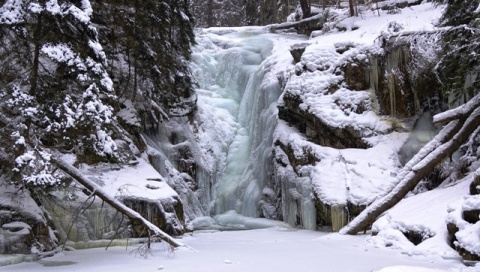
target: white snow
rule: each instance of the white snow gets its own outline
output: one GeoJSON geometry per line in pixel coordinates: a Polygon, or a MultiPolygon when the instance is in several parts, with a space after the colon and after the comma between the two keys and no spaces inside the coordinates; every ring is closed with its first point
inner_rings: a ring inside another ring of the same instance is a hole
{"type": "MultiPolygon", "coordinates": [[[[0,180],[0,206],[8,208],[13,210],[17,209],[22,212],[32,215],[37,220],[41,221],[45,220],[43,216],[43,212],[27,192],[23,190],[20,190],[14,186],[6,184],[2,177],[0,180]],[[21,200],[21,203],[18,202],[21,200]]],[[[8,213],[11,211],[5,211],[8,213]]]]}
{"type": "Polygon", "coordinates": [[[4,2],[4,3],[0,8],[0,23],[5,24],[15,24],[23,22],[24,11],[22,9],[23,0],[8,0],[4,2]]]}
{"type": "Polygon", "coordinates": [[[346,205],[347,201],[359,205],[370,203],[379,195],[386,193],[397,181],[396,174],[398,171],[398,161],[396,154],[408,135],[404,133],[396,133],[368,138],[373,147],[365,150],[361,149],[342,149],[340,150],[316,145],[309,142],[295,129],[288,126],[284,121],[279,121],[276,130],[276,137],[285,144],[289,143],[301,155],[304,148],[311,148],[313,153],[321,160],[314,165],[303,167],[312,179],[315,192],[323,202],[329,205],[334,205],[339,204],[346,205]]]}
{"type": "Polygon", "coordinates": [[[174,201],[170,199],[178,194],[167,184],[162,176],[143,158],[138,158],[138,165],[120,167],[100,164],[93,166],[82,165],[81,170],[83,174],[95,181],[98,181],[103,190],[109,195],[119,198],[126,196],[130,196],[152,200],[157,200],[174,201]]]}
{"type": "Polygon", "coordinates": [[[372,231],[378,232],[378,236],[373,236],[367,239],[372,244],[379,247],[388,246],[394,246],[402,249],[409,254],[416,254],[427,255],[435,254],[449,258],[453,258],[459,255],[447,244],[448,235],[446,225],[449,205],[463,198],[464,195],[468,194],[470,179],[467,178],[454,185],[442,186],[434,190],[409,197],[405,199],[388,211],[373,224],[372,231]],[[408,241],[394,241],[384,233],[395,231],[410,231],[408,230],[418,231],[428,236],[432,236],[416,246],[408,241]]]}
{"type": "Polygon", "coordinates": [[[339,272],[396,271],[408,272],[415,271],[421,272],[442,271],[473,271],[464,267],[458,259],[443,259],[438,256],[410,256],[397,250],[372,248],[365,243],[365,236],[344,236],[336,234],[323,234],[316,232],[276,228],[258,230],[225,232],[209,231],[200,231],[185,235],[181,241],[189,245],[189,248],[183,247],[172,252],[162,244],[153,244],[153,248],[147,258],[140,257],[134,250],[139,246],[123,247],[116,247],[105,250],[103,248],[62,252],[51,258],[47,258],[39,261],[8,266],[8,271],[12,272],[29,271],[113,271],[117,272],[128,271],[167,271],[186,272],[195,271],[202,272],[225,271],[331,271],[339,272]]]}
{"type": "MultiPolygon", "coordinates": [[[[262,188],[252,173],[257,169],[248,165],[263,163],[250,158],[260,158],[263,154],[245,152],[245,147],[264,138],[261,133],[252,133],[254,127],[266,130],[275,122],[277,93],[272,91],[259,98],[242,95],[250,90],[229,82],[248,74],[245,84],[257,84],[265,90],[275,90],[279,78],[286,81],[286,93],[302,97],[301,109],[315,115],[329,125],[340,128],[351,127],[358,130],[371,147],[365,150],[348,148],[339,150],[310,143],[296,130],[281,121],[277,124],[274,139],[291,146],[299,156],[307,148],[321,160],[314,165],[305,166],[297,171],[305,174],[299,182],[305,182],[327,204],[366,204],[388,191],[420,161],[422,154],[402,172],[398,173],[399,165],[396,153],[407,137],[407,133],[391,133],[394,121],[377,114],[370,90],[352,91],[342,83],[343,75],[334,70],[352,60],[361,63],[369,63],[368,54],[381,51],[382,39],[418,31],[433,31],[444,7],[425,1],[420,5],[403,9],[397,14],[388,14],[384,11],[363,10],[359,17],[346,17],[346,10],[335,11],[339,21],[328,25],[328,30],[313,33],[309,41],[296,35],[269,35],[264,27],[214,28],[205,31],[192,57],[195,61],[193,69],[201,88],[197,90],[199,119],[193,120],[191,130],[198,134],[197,142],[202,152],[201,162],[210,173],[218,174],[225,169],[231,170],[227,179],[245,179],[245,199],[252,200],[257,193],[276,194],[271,188],[262,188]],[[292,45],[300,42],[309,44],[299,64],[294,65],[289,50],[292,45]],[[253,105],[262,99],[264,124],[251,119],[251,112],[260,108],[253,105]],[[365,111],[356,113],[358,103],[365,104],[365,111]],[[338,90],[331,94],[327,89],[338,84],[338,90]],[[260,66],[267,74],[256,73],[260,66]],[[350,48],[342,54],[338,48],[350,48]],[[294,71],[303,71],[297,76],[294,71]]],[[[162,244],[156,244],[147,259],[135,254],[134,248],[93,249],[67,252],[40,261],[9,266],[8,271],[141,271],[161,270],[174,271],[479,271],[480,267],[465,268],[458,255],[447,243],[446,223],[455,221],[461,230],[457,234],[458,243],[473,252],[480,252],[480,223],[469,224],[461,219],[461,211],[480,207],[478,197],[461,198],[468,192],[469,178],[449,187],[443,187],[405,199],[381,217],[372,227],[377,236],[346,236],[290,229],[285,223],[244,217],[232,211],[214,217],[199,217],[190,223],[194,229],[263,228],[267,229],[229,232],[199,231],[184,235],[181,241],[188,245],[172,252],[162,244]],[[401,233],[410,230],[419,231],[430,237],[416,247],[401,233]]],[[[98,183],[107,194],[113,197],[131,196],[152,200],[170,201],[178,195],[143,155],[135,165],[119,167],[111,165],[80,166],[82,173],[98,183]]],[[[105,75],[102,85],[111,91],[113,84],[102,65],[91,59],[79,60],[67,45],[46,45],[41,51],[54,60],[74,65],[80,70],[90,68],[96,73],[105,75]]],[[[22,22],[23,12],[15,7],[19,0],[7,0],[0,10],[0,23],[10,24],[22,22]]],[[[88,0],[81,0],[81,8],[72,6],[62,14],[70,14],[87,24],[93,11],[88,0]]],[[[106,121],[112,117],[111,110],[93,102],[85,104],[85,112],[102,113],[106,121]]],[[[98,130],[94,132],[108,154],[116,149],[107,132],[98,130]]],[[[131,102],[118,115],[134,124],[131,102]]],[[[105,57],[101,44],[91,40],[89,45],[103,61],[105,57]]],[[[53,13],[60,12],[57,1],[48,1],[46,8],[53,13]]],[[[295,198],[306,198],[300,188],[290,188],[289,193],[295,198]]],[[[42,212],[28,200],[25,205],[40,216],[42,212]]],[[[78,115],[76,105],[70,113],[72,125],[78,115]]],[[[18,163],[29,163],[29,153],[18,158],[18,163]]],[[[0,205],[12,205],[12,200],[0,199],[0,205]]],[[[43,7],[31,4],[30,11],[37,12],[43,7]]],[[[240,200],[232,199],[237,207],[240,200]]],[[[449,117],[451,112],[437,118],[449,117]]],[[[433,149],[437,147],[435,142],[429,146],[433,149]]],[[[255,143],[264,146],[271,142],[255,143]]]]}
{"type": "Polygon", "coordinates": [[[281,122],[277,126],[275,137],[285,145],[289,144],[301,154],[303,148],[310,147],[321,161],[314,166],[304,167],[311,179],[316,193],[322,201],[328,204],[345,204],[348,200],[355,204],[367,204],[386,192],[398,181],[396,176],[400,166],[396,153],[406,139],[407,133],[390,133],[394,124],[400,121],[377,115],[374,95],[371,90],[352,91],[343,83],[344,75],[337,72],[341,66],[353,62],[369,64],[368,54],[382,52],[381,39],[414,31],[432,31],[443,10],[443,6],[436,7],[433,3],[424,3],[419,5],[403,9],[397,14],[389,14],[385,11],[363,11],[359,17],[348,17],[345,10],[335,11],[334,16],[341,18],[323,31],[313,33],[311,39],[303,43],[308,44],[300,62],[296,64],[295,70],[301,74],[292,74],[287,82],[284,93],[278,103],[283,104],[283,96],[292,95],[301,98],[300,109],[315,116],[328,126],[355,129],[372,147],[365,150],[357,149],[346,149],[338,150],[309,143],[293,129],[289,128],[281,122]],[[392,22],[402,26],[393,33],[391,28],[392,22]],[[356,111],[359,104],[363,105],[363,111],[356,111]],[[329,89],[334,86],[339,90],[333,92],[329,89]]]}

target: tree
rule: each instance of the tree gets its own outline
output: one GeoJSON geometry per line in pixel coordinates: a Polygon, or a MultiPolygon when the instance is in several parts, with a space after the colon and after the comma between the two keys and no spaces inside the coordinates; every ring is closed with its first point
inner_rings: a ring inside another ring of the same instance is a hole
{"type": "MultiPolygon", "coordinates": [[[[127,163],[135,158],[146,146],[140,134],[144,128],[157,127],[169,114],[186,115],[192,112],[196,102],[192,98],[193,86],[188,63],[194,41],[193,20],[189,10],[190,0],[139,1],[110,0],[106,1],[63,1],[5,0],[0,6],[0,139],[0,162],[1,174],[10,182],[33,193],[50,191],[58,186],[67,186],[71,180],[61,169],[61,163],[51,159],[52,155],[68,154],[78,163],[92,164],[102,162],[127,163]],[[117,113],[128,104],[134,115],[131,123],[118,117],[117,113]],[[171,110],[183,107],[182,111],[171,110]]],[[[145,220],[130,216],[134,222],[145,220]]]]}
{"type": "Polygon", "coordinates": [[[112,125],[114,103],[109,99],[113,97],[112,81],[106,70],[106,61],[104,53],[90,20],[92,12],[87,0],[80,8],[67,0],[60,5],[55,1],[40,2],[34,1],[18,1],[10,0],[0,7],[0,54],[5,57],[0,59],[0,66],[10,70],[0,80],[0,109],[7,119],[15,121],[2,126],[3,142],[0,148],[11,159],[14,172],[14,177],[17,182],[36,183],[41,176],[38,171],[49,171],[49,166],[40,155],[34,151],[37,146],[69,150],[74,149],[78,156],[86,161],[111,161],[120,159],[113,139],[118,132],[117,128],[112,125]]]}
{"type": "Polygon", "coordinates": [[[299,0],[303,16],[301,17],[304,19],[311,17],[311,6],[309,0],[299,0]]]}
{"type": "MultiPolygon", "coordinates": [[[[115,0],[93,2],[93,7],[97,12],[93,19],[99,26],[99,35],[105,46],[106,57],[111,60],[111,73],[117,83],[117,95],[125,100],[132,100],[134,106],[138,111],[138,115],[144,128],[155,128],[166,118],[166,114],[173,115],[187,115],[195,109],[194,100],[190,99],[194,91],[192,78],[190,74],[188,59],[189,61],[191,53],[191,47],[195,42],[193,30],[194,21],[189,9],[191,4],[188,0],[177,1],[171,0],[158,1],[154,0],[132,2],[115,0]],[[173,111],[181,107],[184,111],[173,111]]],[[[139,130],[132,126],[131,131],[139,130]]]]}
{"type": "Polygon", "coordinates": [[[355,16],[355,12],[353,0],[349,0],[349,10],[350,16],[353,16],[351,17],[355,16]]]}

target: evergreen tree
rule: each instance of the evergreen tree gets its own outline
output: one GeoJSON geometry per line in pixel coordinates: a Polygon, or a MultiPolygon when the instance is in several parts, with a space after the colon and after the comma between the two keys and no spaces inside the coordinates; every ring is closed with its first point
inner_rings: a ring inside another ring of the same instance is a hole
{"type": "Polygon", "coordinates": [[[158,126],[163,118],[174,115],[188,115],[195,107],[196,100],[192,98],[193,86],[188,64],[194,39],[192,17],[189,11],[190,0],[140,1],[111,0],[107,1],[59,1],[55,0],[37,1],[6,0],[0,7],[0,136],[2,140],[0,147],[1,170],[12,169],[13,180],[29,184],[55,184],[61,177],[54,175],[49,160],[51,154],[59,152],[75,154],[78,162],[94,163],[102,161],[127,162],[145,146],[139,134],[145,128],[158,126]],[[132,114],[127,118],[120,113],[126,109],[132,114]]]}
{"type": "Polygon", "coordinates": [[[93,19],[99,26],[99,34],[106,51],[107,56],[111,61],[110,69],[116,83],[117,95],[122,98],[122,101],[131,100],[138,112],[144,126],[148,127],[157,126],[162,119],[167,117],[166,114],[175,115],[186,115],[194,109],[195,103],[189,100],[193,94],[193,85],[189,70],[188,62],[191,52],[191,45],[194,44],[193,20],[189,10],[191,4],[189,0],[176,1],[172,0],[160,1],[155,0],[143,1],[125,1],[112,0],[108,1],[91,1],[96,12],[93,19]],[[184,108],[178,112],[177,108],[184,108]]]}
{"type": "Polygon", "coordinates": [[[0,50],[2,67],[10,72],[0,78],[0,108],[5,122],[2,126],[2,142],[1,150],[7,162],[14,169],[14,179],[29,184],[56,183],[57,178],[49,174],[50,168],[48,161],[49,151],[44,151],[52,148],[74,152],[85,161],[118,160],[117,146],[112,137],[116,132],[113,122],[113,107],[109,101],[112,97],[112,82],[106,70],[106,59],[102,47],[98,42],[97,33],[90,21],[92,10],[89,2],[85,0],[78,4],[68,1],[26,1],[8,0],[0,8],[0,41],[2,45],[0,50]]]}

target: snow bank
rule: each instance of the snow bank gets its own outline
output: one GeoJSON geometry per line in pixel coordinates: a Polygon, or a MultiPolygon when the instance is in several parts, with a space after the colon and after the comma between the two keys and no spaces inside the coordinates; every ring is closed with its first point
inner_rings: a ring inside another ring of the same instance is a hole
{"type": "Polygon", "coordinates": [[[370,138],[369,141],[374,146],[366,150],[360,149],[337,149],[315,145],[308,141],[295,129],[288,126],[284,121],[279,121],[275,134],[278,140],[285,144],[289,144],[297,153],[302,154],[304,148],[311,148],[316,157],[321,160],[314,165],[304,166],[304,170],[298,170],[308,173],[313,182],[314,189],[316,194],[323,203],[330,205],[346,205],[347,201],[355,205],[365,205],[371,203],[379,195],[386,193],[396,182],[396,174],[399,164],[396,155],[402,144],[408,135],[404,133],[395,133],[370,138]]]}
{"type": "Polygon", "coordinates": [[[469,191],[470,178],[460,180],[457,184],[441,186],[433,190],[416,195],[411,196],[403,200],[387,212],[374,223],[372,227],[372,231],[378,234],[367,239],[368,242],[375,246],[381,247],[386,246],[393,246],[402,249],[409,254],[418,254],[427,255],[434,254],[442,256],[446,258],[459,258],[458,253],[448,245],[448,234],[446,224],[449,208],[454,203],[458,202],[469,191]],[[424,235],[425,240],[415,246],[402,235],[410,231],[424,235]],[[396,241],[395,238],[386,235],[397,230],[403,237],[403,242],[396,241]]]}
{"type": "Polygon", "coordinates": [[[150,200],[158,200],[173,201],[173,198],[179,195],[166,183],[164,178],[154,169],[152,165],[147,162],[145,158],[139,158],[136,165],[127,165],[122,167],[110,164],[100,164],[91,166],[83,165],[79,168],[83,174],[99,184],[108,195],[118,198],[127,197],[131,197],[150,200]]]}

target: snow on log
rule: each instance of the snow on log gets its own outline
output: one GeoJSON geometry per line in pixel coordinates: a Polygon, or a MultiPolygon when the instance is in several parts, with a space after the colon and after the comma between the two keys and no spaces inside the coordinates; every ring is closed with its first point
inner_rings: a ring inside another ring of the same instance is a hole
{"type": "Polygon", "coordinates": [[[113,197],[109,195],[99,186],[94,182],[82,174],[77,168],[58,158],[52,157],[51,159],[52,163],[56,165],[60,169],[67,174],[73,178],[80,184],[90,191],[95,195],[99,197],[118,211],[128,217],[132,222],[139,223],[145,226],[149,232],[151,232],[154,237],[158,237],[172,246],[175,247],[183,246],[184,245],[173,238],[166,233],[161,230],[156,226],[147,220],[138,213],[125,205],[118,200],[113,197]]]}
{"type": "Polygon", "coordinates": [[[480,125],[480,108],[477,108],[467,117],[461,114],[459,120],[452,121],[430,142],[417,153],[402,170],[398,177],[399,182],[389,193],[375,201],[370,205],[346,226],[339,230],[339,234],[355,234],[366,229],[376,218],[399,202],[426,176],[440,163],[445,159],[453,154],[469,137],[480,125]]]}
{"type": "Polygon", "coordinates": [[[479,107],[480,107],[480,93],[479,93],[465,104],[458,107],[438,114],[433,117],[433,120],[434,124],[446,123],[453,120],[457,119],[460,117],[469,115],[474,110],[479,107]]]}
{"type": "Polygon", "coordinates": [[[308,29],[311,26],[319,25],[320,23],[323,24],[326,20],[326,13],[323,13],[323,12],[316,15],[299,21],[282,23],[280,24],[276,24],[268,25],[267,28],[271,31],[269,32],[274,32],[278,30],[280,30],[292,28],[304,28],[308,29]]]}

